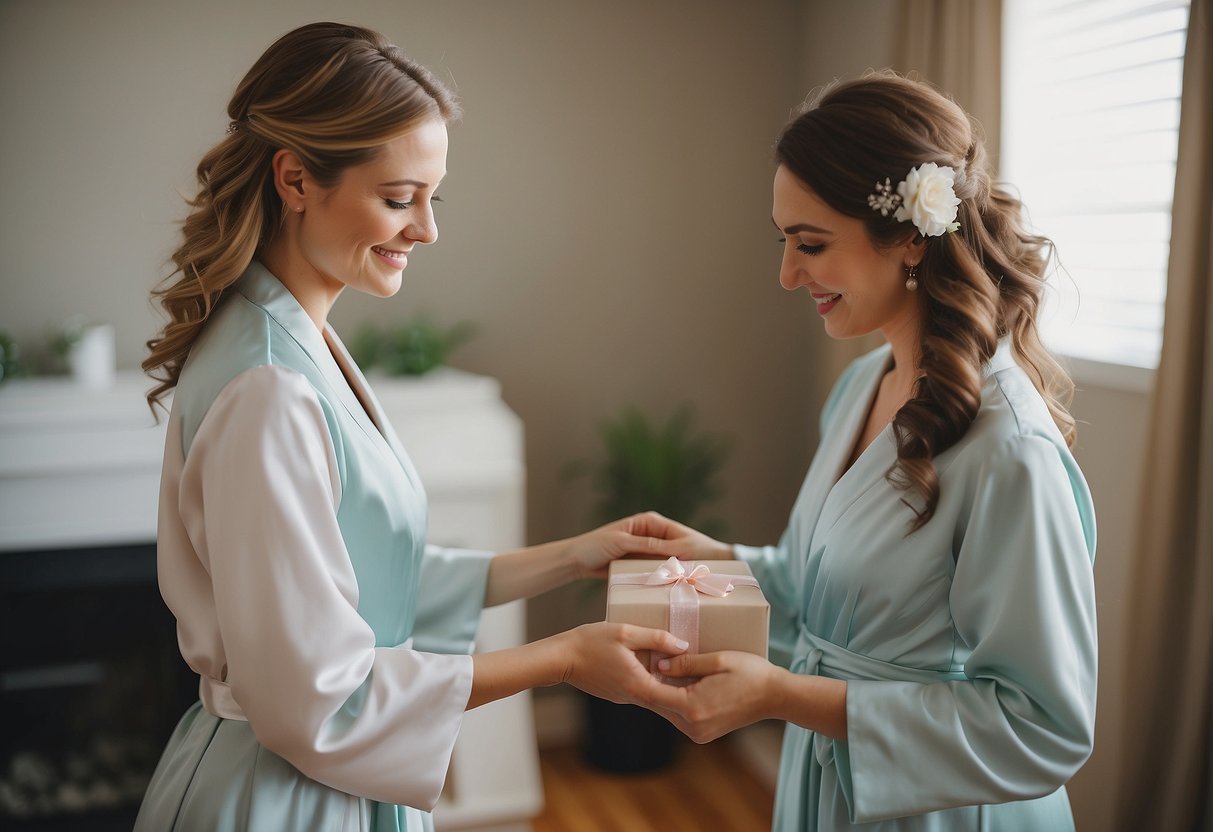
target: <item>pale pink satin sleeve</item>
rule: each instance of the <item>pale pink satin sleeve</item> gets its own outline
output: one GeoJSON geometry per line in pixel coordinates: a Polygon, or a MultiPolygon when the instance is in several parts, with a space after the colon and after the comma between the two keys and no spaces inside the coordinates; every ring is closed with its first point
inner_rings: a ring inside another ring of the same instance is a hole
{"type": "Polygon", "coordinates": [[[438,655],[401,648],[375,648],[372,630],[357,612],[358,586],[335,516],[342,495],[335,451],[320,403],[312,387],[299,373],[273,365],[245,371],[224,388],[206,414],[182,463],[179,418],[171,419],[161,499],[160,571],[163,596],[176,615],[184,658],[201,674],[204,705],[224,716],[245,717],[259,740],[311,778],[353,795],[430,810],[437,802],[472,685],[472,659],[466,655],[438,655]]]}

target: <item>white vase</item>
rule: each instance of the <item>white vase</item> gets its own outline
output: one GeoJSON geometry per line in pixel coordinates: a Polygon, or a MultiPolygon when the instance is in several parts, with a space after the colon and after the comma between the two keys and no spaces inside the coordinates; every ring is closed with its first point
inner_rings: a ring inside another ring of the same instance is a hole
{"type": "Polygon", "coordinates": [[[102,389],[110,387],[114,381],[115,369],[115,334],[114,327],[108,324],[86,326],[81,332],[79,340],[69,350],[67,358],[70,371],[74,379],[80,384],[91,389],[102,389]]]}

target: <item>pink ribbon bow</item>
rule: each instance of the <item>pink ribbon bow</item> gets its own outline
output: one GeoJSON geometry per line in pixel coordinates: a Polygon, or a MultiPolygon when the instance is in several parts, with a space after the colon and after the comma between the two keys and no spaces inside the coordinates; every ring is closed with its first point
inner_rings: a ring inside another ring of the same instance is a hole
{"type": "MultiPolygon", "coordinates": [[[[610,585],[670,586],[669,629],[671,633],[689,644],[687,653],[699,653],[699,594],[724,598],[738,586],[758,587],[758,581],[750,576],[712,573],[707,564],[702,562],[683,562],[672,556],[653,572],[617,574],[610,579],[610,585]]],[[[655,668],[658,657],[655,653],[650,667],[655,668]]]]}

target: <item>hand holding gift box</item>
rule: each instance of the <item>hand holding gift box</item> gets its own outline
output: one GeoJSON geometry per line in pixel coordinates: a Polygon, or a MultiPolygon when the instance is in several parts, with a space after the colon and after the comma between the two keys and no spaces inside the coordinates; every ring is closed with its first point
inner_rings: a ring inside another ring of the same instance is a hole
{"type": "MultiPolygon", "coordinates": [[[[739,650],[766,658],[769,620],[769,606],[747,564],[741,561],[680,561],[672,557],[668,561],[646,560],[616,560],[610,566],[606,621],[667,630],[690,644],[688,653],[739,650]]],[[[656,673],[656,663],[661,657],[640,655],[656,673]]]]}

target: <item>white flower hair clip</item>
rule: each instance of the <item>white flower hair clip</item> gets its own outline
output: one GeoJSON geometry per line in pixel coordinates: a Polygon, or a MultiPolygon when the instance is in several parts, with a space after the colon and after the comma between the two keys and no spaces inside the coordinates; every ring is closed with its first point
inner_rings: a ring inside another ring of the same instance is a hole
{"type": "Polygon", "coordinates": [[[954,191],[955,172],[952,168],[928,162],[910,170],[906,178],[893,187],[889,178],[875,184],[875,191],[868,196],[869,207],[887,217],[892,212],[894,219],[899,222],[910,220],[923,237],[940,236],[960,229],[956,219],[960,202],[954,191]]]}

